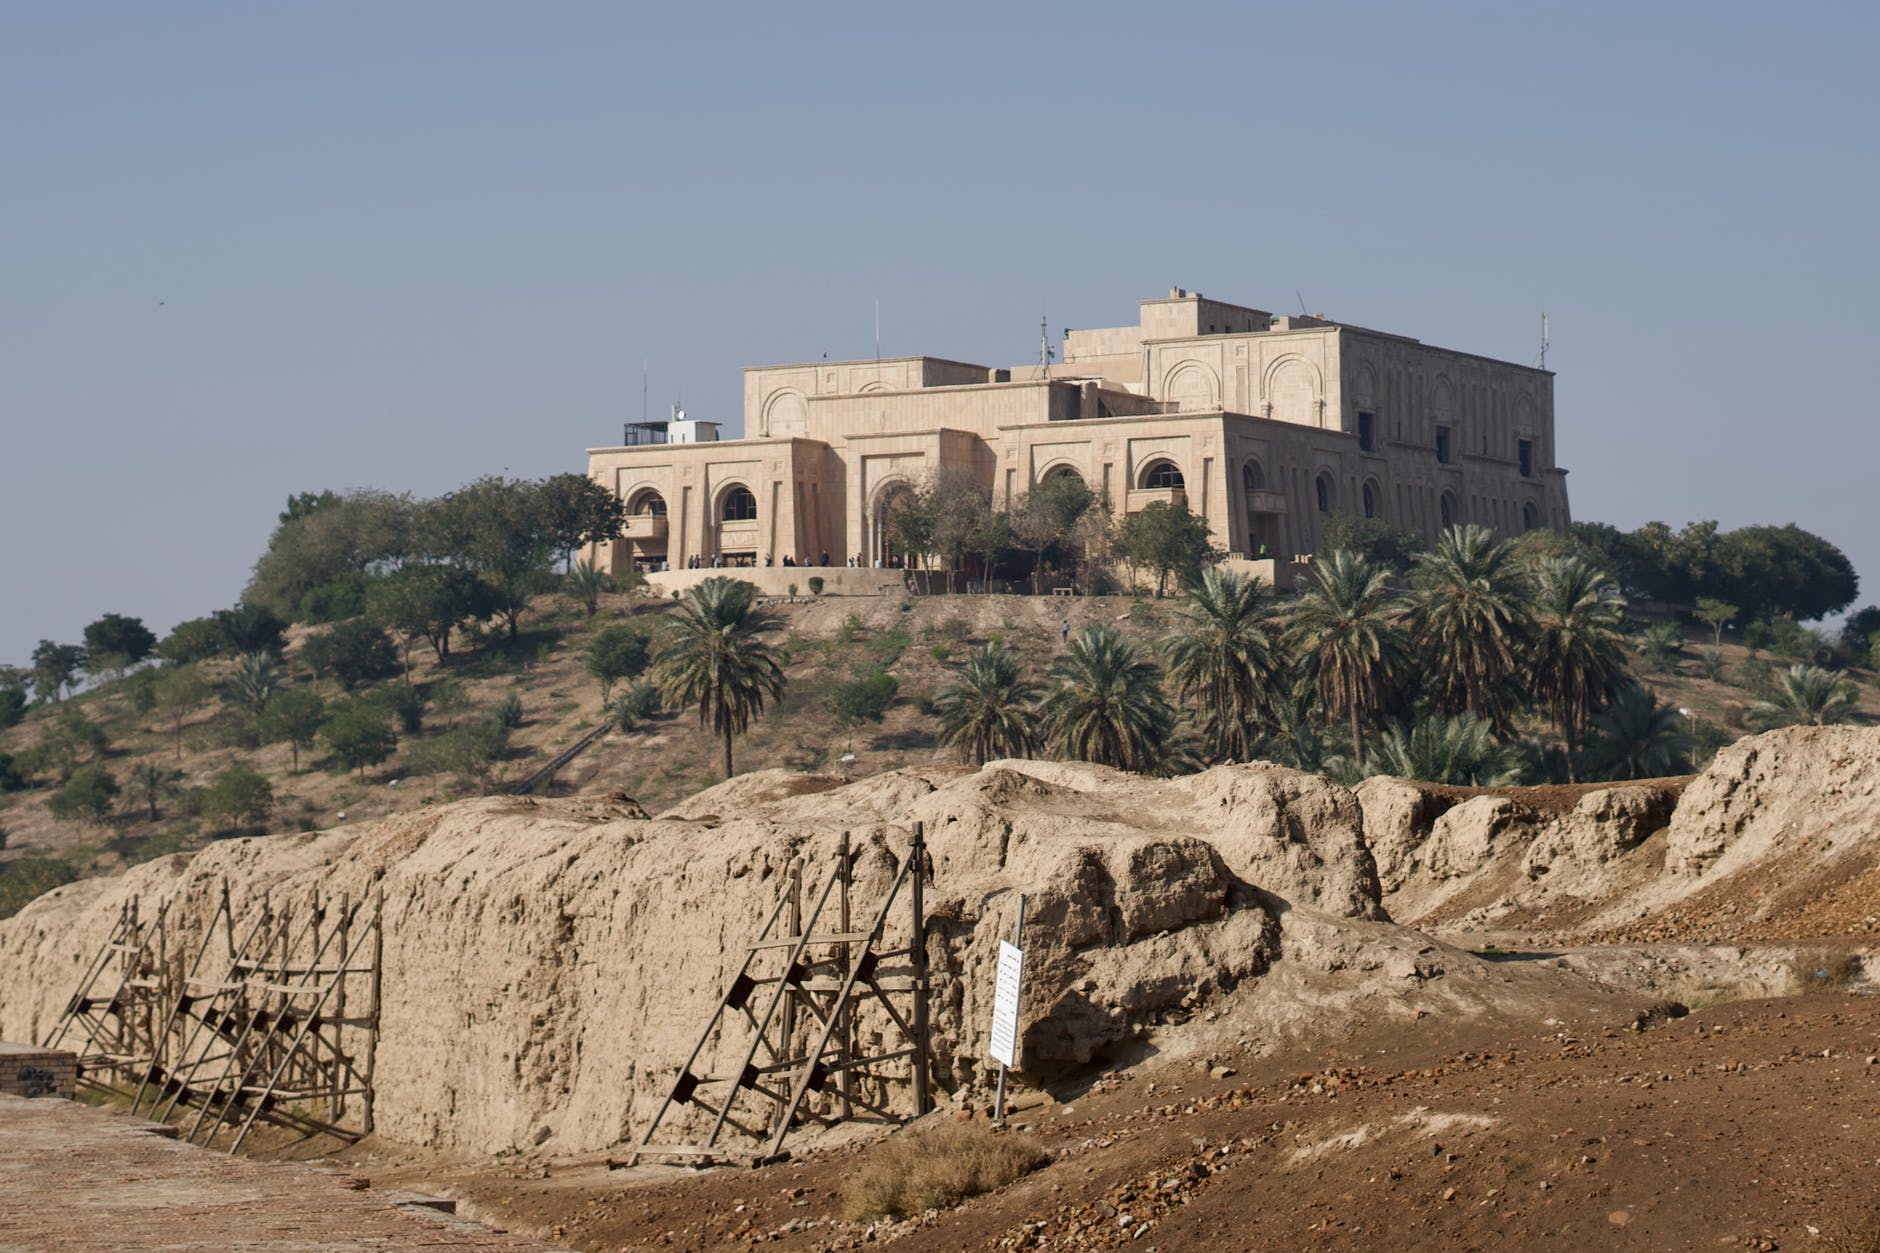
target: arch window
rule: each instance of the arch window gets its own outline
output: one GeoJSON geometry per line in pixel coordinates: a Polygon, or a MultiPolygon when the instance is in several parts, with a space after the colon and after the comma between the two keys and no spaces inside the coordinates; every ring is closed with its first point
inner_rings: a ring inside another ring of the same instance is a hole
{"type": "Polygon", "coordinates": [[[1330,475],[1322,473],[1315,480],[1316,503],[1318,511],[1322,514],[1329,514],[1332,510],[1334,494],[1332,481],[1330,475]]]}
{"type": "Polygon", "coordinates": [[[753,493],[746,487],[738,486],[729,490],[723,498],[720,514],[721,522],[755,521],[757,517],[757,502],[753,493]]]}
{"type": "Polygon", "coordinates": [[[1454,495],[1450,493],[1443,493],[1439,499],[1440,526],[1445,529],[1455,525],[1457,520],[1457,512],[1454,495]]]}
{"type": "Polygon", "coordinates": [[[1250,460],[1243,465],[1242,472],[1243,489],[1249,493],[1265,489],[1265,478],[1263,468],[1257,460],[1250,460]]]}
{"type": "Polygon", "coordinates": [[[655,491],[648,490],[637,494],[629,505],[627,511],[630,516],[642,516],[663,517],[667,515],[667,506],[661,494],[655,491]]]}
{"type": "Polygon", "coordinates": [[[1067,465],[1060,465],[1050,470],[1043,476],[1043,480],[1063,479],[1067,478],[1075,480],[1080,483],[1084,481],[1082,476],[1074,467],[1067,465]]]}
{"type": "Polygon", "coordinates": [[[1378,514],[1378,495],[1376,486],[1372,482],[1366,481],[1362,487],[1362,503],[1364,518],[1376,518],[1378,514]]]}
{"type": "Polygon", "coordinates": [[[1140,482],[1141,487],[1145,489],[1185,489],[1185,481],[1178,467],[1171,460],[1159,459],[1149,464],[1143,471],[1140,482]]]}

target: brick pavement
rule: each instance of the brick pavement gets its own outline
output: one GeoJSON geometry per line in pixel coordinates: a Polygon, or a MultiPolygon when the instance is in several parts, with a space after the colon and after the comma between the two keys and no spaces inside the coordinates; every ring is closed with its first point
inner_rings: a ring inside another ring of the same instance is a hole
{"type": "Polygon", "coordinates": [[[209,1250],[321,1251],[463,1249],[510,1253],[546,1250],[554,1246],[496,1232],[411,1203],[411,1194],[360,1188],[358,1179],[309,1164],[235,1158],[168,1139],[155,1124],[64,1100],[0,1096],[0,1252],[55,1250],[59,1253],[209,1250]]]}

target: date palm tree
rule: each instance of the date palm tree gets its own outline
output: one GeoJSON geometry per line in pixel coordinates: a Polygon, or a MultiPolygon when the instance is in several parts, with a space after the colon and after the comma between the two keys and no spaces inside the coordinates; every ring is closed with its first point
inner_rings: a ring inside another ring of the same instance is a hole
{"type": "Polygon", "coordinates": [[[973,650],[957,682],[938,693],[934,705],[940,720],[939,741],[954,748],[967,763],[977,766],[1000,757],[1030,757],[1038,746],[1036,715],[1031,706],[1043,688],[1024,675],[1017,656],[1000,645],[988,644],[973,650]]]}
{"type": "Polygon", "coordinates": [[[1291,653],[1299,660],[1326,716],[1348,718],[1354,755],[1360,767],[1364,758],[1363,722],[1382,710],[1398,674],[1404,652],[1401,612],[1388,591],[1388,572],[1356,552],[1341,551],[1314,562],[1286,636],[1291,653]]]}
{"type": "Polygon", "coordinates": [[[1452,715],[1467,712],[1485,719],[1503,734],[1511,727],[1516,707],[1515,680],[1520,671],[1523,647],[1533,627],[1526,589],[1513,546],[1485,527],[1473,524],[1445,529],[1433,551],[1418,555],[1413,571],[1414,589],[1409,598],[1410,620],[1418,655],[1428,667],[1428,693],[1438,712],[1452,715]]]}
{"type": "Polygon", "coordinates": [[[779,662],[760,636],[776,626],[771,616],[754,607],[756,586],[719,575],[685,591],[655,655],[652,674],[663,699],[675,709],[698,702],[700,726],[708,726],[723,739],[725,778],[733,776],[733,736],[743,733],[768,700],[781,700],[786,680],[779,662]]]}
{"type": "Polygon", "coordinates": [[[615,589],[612,575],[598,569],[597,565],[585,557],[575,563],[564,579],[564,591],[583,606],[590,618],[596,613],[600,596],[615,589]]]}
{"type": "Polygon", "coordinates": [[[1061,756],[1143,773],[1163,766],[1173,746],[1176,716],[1161,690],[1159,672],[1111,625],[1089,627],[1070,639],[1068,649],[1051,666],[1052,687],[1039,709],[1044,735],[1061,756]]]}
{"type": "Polygon", "coordinates": [[[1621,780],[1652,778],[1689,773],[1695,740],[1682,726],[1683,718],[1675,708],[1660,703],[1648,689],[1635,683],[1618,694],[1608,707],[1593,717],[1587,753],[1589,773],[1604,779],[1621,780]]]}
{"type": "Polygon", "coordinates": [[[1369,773],[1450,785],[1504,786],[1516,782],[1520,767],[1517,756],[1497,739],[1489,721],[1466,711],[1451,717],[1433,711],[1406,727],[1392,727],[1381,736],[1366,767],[1369,773]]]}
{"type": "Polygon", "coordinates": [[[1756,702],[1751,709],[1751,716],[1766,726],[1825,725],[1850,721],[1858,699],[1858,689],[1853,682],[1841,679],[1827,670],[1813,666],[1797,664],[1778,676],[1775,689],[1766,700],[1756,702]]]}
{"type": "Polygon", "coordinates": [[[1191,590],[1186,607],[1176,612],[1180,625],[1161,642],[1176,699],[1189,704],[1200,718],[1203,746],[1213,761],[1245,761],[1251,757],[1266,713],[1272,702],[1280,664],[1259,579],[1211,567],[1191,590]]]}
{"type": "Polygon", "coordinates": [[[1537,701],[1545,706],[1565,745],[1569,780],[1575,780],[1575,756],[1579,738],[1593,712],[1626,681],[1627,673],[1622,630],[1626,606],[1617,596],[1615,583],[1603,570],[1581,558],[1572,556],[1549,559],[1540,565],[1536,579],[1533,609],[1534,627],[1529,646],[1527,665],[1530,689],[1537,701]]]}

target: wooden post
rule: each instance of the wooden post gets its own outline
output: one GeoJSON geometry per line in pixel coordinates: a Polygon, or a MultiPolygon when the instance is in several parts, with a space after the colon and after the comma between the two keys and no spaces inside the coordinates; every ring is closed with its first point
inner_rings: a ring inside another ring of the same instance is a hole
{"type": "MultiPolygon", "coordinates": [[[[841,1007],[840,1041],[841,1085],[842,1117],[845,1121],[853,1117],[854,1072],[849,1064],[854,1060],[854,1027],[852,1006],[845,1000],[841,1007]]],[[[846,935],[851,929],[851,900],[850,895],[852,872],[850,833],[846,830],[841,833],[838,853],[840,882],[839,913],[839,932],[846,935]]],[[[844,972],[852,968],[852,946],[845,940],[839,947],[839,959],[844,972]]]]}
{"type": "Polygon", "coordinates": [[[930,1035],[928,1005],[928,967],[924,907],[924,882],[927,869],[927,856],[924,838],[924,822],[916,821],[913,825],[913,838],[909,855],[912,860],[910,957],[912,966],[914,1055],[912,1061],[916,1116],[923,1116],[932,1109],[929,1081],[930,1035]]]}
{"type": "Polygon", "coordinates": [[[381,886],[377,891],[374,906],[370,983],[371,1007],[371,1045],[366,1057],[363,1128],[365,1135],[374,1131],[374,1080],[377,1040],[382,1028],[382,1011],[381,1006],[383,902],[383,891],[381,886]]]}
{"type": "Polygon", "coordinates": [[[334,1053],[335,1079],[329,1114],[336,1124],[343,1115],[345,1106],[343,1078],[348,1055],[345,1051],[346,986],[352,958],[350,897],[347,892],[339,896],[338,949],[340,958],[335,975],[332,1048],[334,1053]]]}

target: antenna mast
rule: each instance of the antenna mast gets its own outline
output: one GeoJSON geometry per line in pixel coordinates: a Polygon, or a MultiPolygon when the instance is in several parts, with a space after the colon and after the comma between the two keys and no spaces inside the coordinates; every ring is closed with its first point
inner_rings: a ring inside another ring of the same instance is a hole
{"type": "Polygon", "coordinates": [[[1048,378],[1050,366],[1055,354],[1050,344],[1048,332],[1048,318],[1041,309],[1039,352],[1039,370],[1041,378],[1048,378]]]}
{"type": "Polygon", "coordinates": [[[1544,309],[1541,314],[1541,338],[1538,362],[1538,368],[1545,370],[1547,366],[1547,356],[1550,345],[1548,315],[1544,309]]]}

